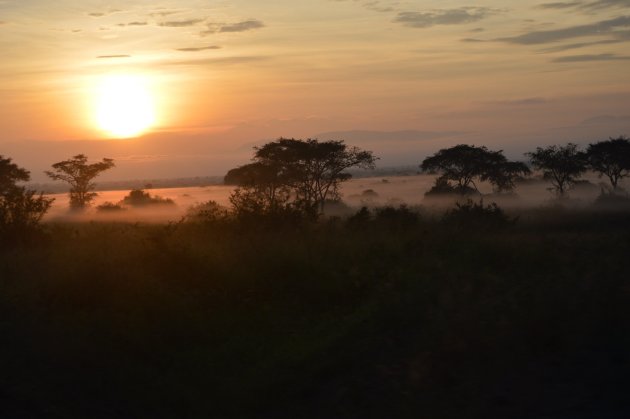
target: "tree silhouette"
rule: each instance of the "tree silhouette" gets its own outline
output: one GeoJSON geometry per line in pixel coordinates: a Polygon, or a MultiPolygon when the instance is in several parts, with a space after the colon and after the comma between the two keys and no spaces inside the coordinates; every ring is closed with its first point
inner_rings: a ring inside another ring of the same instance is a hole
{"type": "Polygon", "coordinates": [[[342,141],[327,141],[321,142],[315,139],[300,140],[281,138],[255,149],[254,163],[231,170],[225,177],[225,181],[240,186],[233,196],[236,202],[244,203],[244,198],[251,199],[253,204],[271,209],[287,204],[313,214],[323,211],[326,200],[339,199],[339,184],[351,178],[351,174],[347,173],[347,169],[355,167],[366,169],[373,168],[376,160],[371,151],[365,151],[355,147],[349,147],[342,141]]]}
{"type": "Polygon", "coordinates": [[[616,139],[612,138],[606,141],[602,141],[589,145],[586,154],[589,166],[601,177],[605,175],[609,180],[614,190],[618,189],[618,182],[622,179],[630,174],[630,140],[622,136],[616,139]]]}
{"type": "Polygon", "coordinates": [[[50,207],[54,199],[44,197],[42,193],[37,194],[36,192],[17,185],[17,182],[27,181],[30,180],[30,173],[26,170],[12,163],[12,159],[4,157],[0,154],[0,235],[4,238],[14,239],[22,235],[32,229],[37,227],[42,218],[50,207]]]}
{"type": "Polygon", "coordinates": [[[70,207],[73,209],[84,209],[97,195],[94,191],[96,185],[91,181],[103,172],[115,166],[112,159],[105,158],[100,162],[88,164],[88,159],[84,154],[79,154],[70,159],[59,162],[52,165],[54,170],[45,172],[48,176],[54,180],[60,180],[66,182],[71,186],[70,193],[70,207]]]}
{"type": "Polygon", "coordinates": [[[524,163],[508,161],[501,151],[490,151],[485,146],[479,147],[461,144],[449,148],[440,150],[433,155],[425,159],[419,167],[425,172],[441,174],[431,192],[440,193],[456,192],[463,195],[471,193],[480,193],[475,180],[489,181],[494,187],[497,193],[513,191],[515,179],[530,173],[529,169],[524,163]],[[454,186],[449,182],[455,182],[454,186]]]}
{"type": "Polygon", "coordinates": [[[578,145],[571,143],[564,146],[549,146],[545,148],[538,147],[535,152],[526,153],[535,169],[542,170],[544,179],[551,182],[558,197],[564,197],[567,191],[587,169],[586,155],[578,150],[578,145]]]}

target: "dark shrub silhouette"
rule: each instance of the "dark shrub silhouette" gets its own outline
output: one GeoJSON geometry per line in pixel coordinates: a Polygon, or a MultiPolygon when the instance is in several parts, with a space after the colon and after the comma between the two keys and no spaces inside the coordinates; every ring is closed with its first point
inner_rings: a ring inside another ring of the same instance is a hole
{"type": "Polygon", "coordinates": [[[0,243],[9,244],[28,239],[32,234],[40,230],[40,222],[43,217],[50,207],[54,199],[44,197],[42,193],[37,194],[36,192],[17,185],[17,182],[30,180],[30,172],[14,164],[10,158],[5,158],[0,154],[0,243]]]}
{"type": "Polygon", "coordinates": [[[229,210],[212,200],[207,202],[198,204],[193,206],[188,209],[186,217],[187,221],[209,224],[220,224],[230,219],[230,215],[229,210]]]}
{"type": "Polygon", "coordinates": [[[455,208],[444,214],[442,221],[445,224],[459,229],[474,230],[482,230],[487,231],[500,230],[514,224],[516,220],[510,218],[495,202],[485,206],[482,199],[478,202],[469,199],[466,203],[457,203],[455,208]]]}
{"type": "Polygon", "coordinates": [[[125,211],[126,209],[122,206],[119,204],[117,204],[107,201],[96,207],[97,211],[102,212],[114,212],[125,211]]]}
{"type": "Polygon", "coordinates": [[[402,230],[414,227],[418,224],[420,218],[419,214],[405,205],[402,205],[398,207],[388,206],[375,209],[375,215],[374,220],[378,225],[382,225],[391,230],[402,230]]]}
{"type": "Polygon", "coordinates": [[[123,198],[121,204],[130,206],[135,207],[142,207],[152,205],[176,205],[172,199],[165,198],[155,195],[153,196],[149,193],[141,189],[135,189],[130,191],[128,195],[123,198]]]}

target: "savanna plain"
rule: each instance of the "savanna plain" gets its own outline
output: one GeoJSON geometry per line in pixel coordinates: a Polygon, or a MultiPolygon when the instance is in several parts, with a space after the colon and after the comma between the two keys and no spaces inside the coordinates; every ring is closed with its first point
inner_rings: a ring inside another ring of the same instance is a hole
{"type": "MultiPolygon", "coordinates": [[[[67,214],[67,203],[60,194],[37,236],[16,247],[4,248],[0,254],[1,408],[3,417],[90,418],[137,417],[237,418],[242,417],[309,418],[337,417],[518,418],[623,418],[630,412],[627,390],[630,346],[630,258],[630,212],[594,206],[597,188],[559,204],[540,181],[520,184],[517,197],[505,198],[498,209],[472,202],[435,202],[422,199],[435,177],[412,175],[354,179],[343,185],[341,203],[328,206],[328,215],[309,220],[262,216],[236,220],[213,208],[212,215],[191,212],[188,208],[209,199],[228,206],[229,186],[148,191],[173,200],[176,205],[156,210],[142,209],[112,215],[92,209],[79,217],[67,214]]],[[[95,203],[120,200],[126,192],[103,192],[95,203]]]]}

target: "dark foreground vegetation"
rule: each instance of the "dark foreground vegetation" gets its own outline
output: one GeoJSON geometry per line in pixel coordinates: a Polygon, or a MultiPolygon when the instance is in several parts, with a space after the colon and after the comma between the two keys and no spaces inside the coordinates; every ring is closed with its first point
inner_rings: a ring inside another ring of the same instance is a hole
{"type": "Polygon", "coordinates": [[[392,208],[360,212],[348,219],[274,223],[269,218],[230,220],[216,207],[188,222],[164,226],[129,224],[80,224],[46,225],[42,239],[0,251],[0,417],[12,418],[366,418],[625,418],[630,416],[630,257],[630,217],[627,212],[595,213],[554,208],[507,215],[497,208],[464,204],[444,216],[392,208]]]}

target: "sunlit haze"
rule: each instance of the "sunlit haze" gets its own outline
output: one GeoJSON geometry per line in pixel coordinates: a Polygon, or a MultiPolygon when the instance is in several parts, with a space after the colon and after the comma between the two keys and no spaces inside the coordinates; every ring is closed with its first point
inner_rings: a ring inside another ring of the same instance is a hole
{"type": "Polygon", "coordinates": [[[116,159],[118,169],[103,176],[107,179],[217,175],[250,157],[252,146],[280,137],[336,139],[374,151],[380,158],[379,166],[415,165],[438,148],[460,143],[487,145],[518,159],[535,146],[573,141],[581,144],[630,133],[630,35],[630,6],[626,0],[588,0],[567,2],[426,0],[422,1],[313,0],[309,2],[236,0],[199,1],[0,0],[0,150],[28,168],[37,182],[51,163],[77,153],[116,159]]]}

